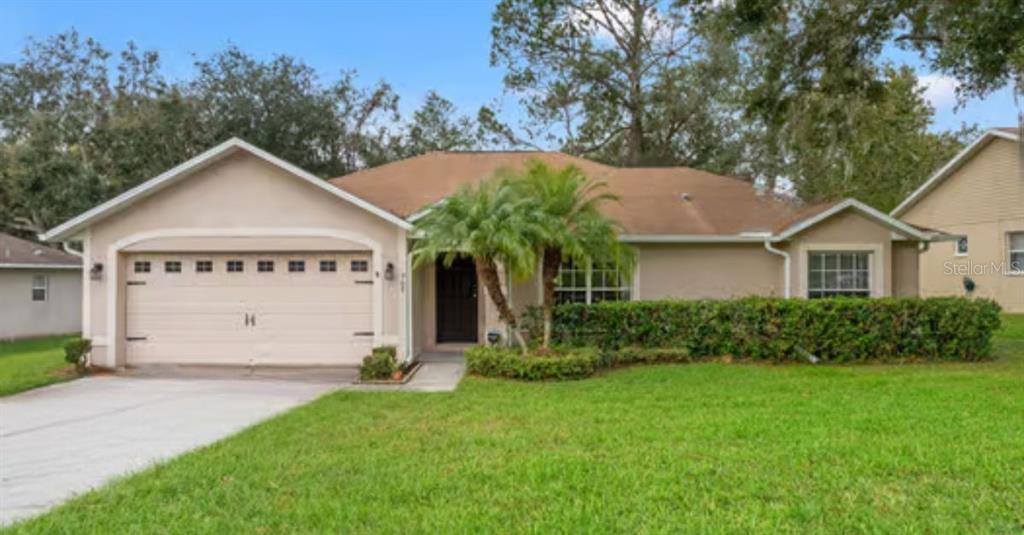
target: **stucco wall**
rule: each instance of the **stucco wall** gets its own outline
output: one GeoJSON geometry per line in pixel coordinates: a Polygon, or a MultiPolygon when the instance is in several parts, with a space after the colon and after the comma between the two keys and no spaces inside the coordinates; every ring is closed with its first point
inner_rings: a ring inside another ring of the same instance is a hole
{"type": "Polygon", "coordinates": [[[643,300],[674,298],[694,299],[705,298],[725,298],[755,295],[772,296],[782,296],[783,257],[767,252],[761,243],[745,244],[685,244],[643,245],[638,247],[638,264],[635,277],[636,299],[643,300]]]}
{"type": "Polygon", "coordinates": [[[324,237],[334,241],[333,250],[350,250],[354,240],[362,250],[367,248],[356,237],[377,244],[382,258],[376,263],[375,285],[382,285],[381,296],[382,329],[375,336],[375,344],[398,344],[401,353],[404,339],[404,296],[400,283],[405,264],[405,231],[370,213],[311,185],[283,170],[247,153],[239,152],[209,166],[120,212],[92,225],[85,237],[86,252],[92,263],[104,263],[104,280],[90,282],[87,333],[95,342],[94,363],[110,367],[123,365],[123,307],[124,255],[113,252],[133,237],[151,236],[134,244],[132,249],[146,249],[146,241],[153,240],[155,249],[175,248],[203,250],[209,243],[209,237],[192,240],[192,236],[165,236],[168,232],[183,234],[213,232],[221,238],[247,237],[253,250],[273,250],[279,246],[288,251],[296,238],[308,238],[325,248],[324,237]],[[383,272],[388,263],[394,264],[395,280],[384,281],[383,272]],[[109,334],[111,317],[121,334],[113,340],[109,334]],[[120,284],[111,289],[108,284],[115,270],[120,284]],[[117,360],[111,359],[107,349],[117,343],[117,360]],[[109,311],[109,302],[120,303],[113,311],[109,311]],[[325,237],[317,232],[335,233],[325,237]]]}
{"type": "Polygon", "coordinates": [[[976,282],[975,295],[995,299],[1008,311],[1024,313],[1024,277],[1005,273],[1003,268],[1007,262],[1007,236],[1009,232],[1024,232],[1024,178],[1017,144],[1010,140],[994,139],[913,206],[902,217],[908,222],[968,237],[969,251],[966,256],[956,256],[953,242],[935,243],[921,256],[919,270],[920,287],[922,296],[964,295],[963,280],[966,275],[976,282]]]}
{"type": "Polygon", "coordinates": [[[80,332],[81,328],[82,314],[82,275],[80,270],[70,270],[0,269],[0,334],[0,339],[20,338],[80,332]],[[32,288],[33,278],[36,274],[48,277],[48,296],[46,301],[32,301],[32,288]]]}
{"type": "Polygon", "coordinates": [[[896,297],[919,296],[919,278],[918,274],[919,260],[919,242],[907,242],[895,241],[892,245],[892,295],[896,297]]]}

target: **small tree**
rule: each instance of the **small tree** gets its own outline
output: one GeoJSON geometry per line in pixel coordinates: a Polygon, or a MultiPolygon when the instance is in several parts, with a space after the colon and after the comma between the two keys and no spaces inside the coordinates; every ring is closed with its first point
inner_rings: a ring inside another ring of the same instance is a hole
{"type": "Polygon", "coordinates": [[[588,178],[579,167],[570,165],[560,169],[554,169],[539,160],[530,160],[522,172],[506,174],[506,180],[533,209],[531,215],[536,221],[532,237],[542,261],[541,273],[543,289],[543,331],[542,348],[546,350],[550,348],[556,282],[562,262],[568,258],[581,265],[605,264],[615,266],[623,276],[630,276],[635,265],[635,252],[618,240],[620,226],[599,212],[603,203],[618,201],[618,197],[607,191],[607,183],[588,178]]]}
{"type": "Polygon", "coordinates": [[[516,193],[505,180],[497,179],[483,182],[474,187],[463,187],[432,209],[415,224],[422,235],[416,243],[412,252],[415,266],[427,264],[440,257],[445,266],[451,266],[457,257],[468,256],[474,260],[477,276],[497,309],[501,320],[509,327],[516,342],[525,356],[527,347],[501,285],[498,270],[499,263],[504,265],[512,277],[526,278],[534,272],[537,259],[535,239],[539,232],[536,217],[532,217],[528,199],[517,198],[516,193]]]}

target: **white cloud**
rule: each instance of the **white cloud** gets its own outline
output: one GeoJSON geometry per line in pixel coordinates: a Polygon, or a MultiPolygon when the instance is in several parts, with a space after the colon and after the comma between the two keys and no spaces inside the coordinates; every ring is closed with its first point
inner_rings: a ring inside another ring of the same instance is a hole
{"type": "Polygon", "coordinates": [[[934,108],[939,109],[950,108],[956,104],[956,90],[959,84],[954,78],[939,74],[927,74],[919,77],[919,84],[925,88],[923,96],[934,108]]]}

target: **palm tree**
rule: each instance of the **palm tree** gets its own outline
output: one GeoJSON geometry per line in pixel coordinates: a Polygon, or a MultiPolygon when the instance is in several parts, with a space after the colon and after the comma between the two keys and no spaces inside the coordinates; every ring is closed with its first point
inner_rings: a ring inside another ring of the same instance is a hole
{"type": "Polygon", "coordinates": [[[570,165],[557,170],[538,160],[530,160],[521,173],[506,174],[505,179],[518,193],[518,197],[528,201],[532,209],[530,216],[538,222],[530,232],[542,261],[541,273],[543,288],[543,333],[542,348],[547,351],[550,347],[556,283],[562,261],[570,259],[579,265],[603,264],[615,266],[622,277],[629,277],[635,265],[635,252],[618,240],[620,226],[600,213],[600,206],[607,202],[618,201],[618,197],[607,191],[607,183],[588,178],[580,168],[570,165]]]}
{"type": "Polygon", "coordinates": [[[519,198],[505,180],[488,180],[475,187],[465,186],[433,208],[416,223],[419,236],[412,251],[415,267],[433,262],[440,257],[445,266],[451,266],[457,257],[466,256],[473,258],[478,278],[497,309],[501,320],[507,325],[524,355],[527,347],[501,285],[498,273],[498,263],[504,264],[510,275],[517,278],[527,278],[534,272],[537,260],[535,240],[538,230],[536,218],[530,216],[531,210],[527,201],[519,198]]]}

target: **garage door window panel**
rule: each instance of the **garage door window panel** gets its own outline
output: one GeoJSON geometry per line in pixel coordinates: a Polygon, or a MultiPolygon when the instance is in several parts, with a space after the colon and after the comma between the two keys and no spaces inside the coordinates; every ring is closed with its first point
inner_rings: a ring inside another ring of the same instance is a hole
{"type": "Polygon", "coordinates": [[[274,261],[270,260],[258,260],[257,263],[257,271],[260,273],[270,273],[274,272],[274,261]]]}
{"type": "Polygon", "coordinates": [[[301,273],[305,272],[305,261],[301,260],[290,260],[288,263],[288,271],[291,273],[301,273]]]}
{"type": "Polygon", "coordinates": [[[179,261],[166,261],[164,264],[164,272],[170,274],[174,274],[181,273],[182,269],[182,263],[179,261]]]}
{"type": "Polygon", "coordinates": [[[320,271],[325,272],[332,273],[337,271],[337,262],[334,260],[320,260],[320,271]]]}
{"type": "Polygon", "coordinates": [[[240,273],[244,272],[244,261],[240,260],[228,260],[226,263],[226,271],[229,273],[240,273]]]}
{"type": "Polygon", "coordinates": [[[196,273],[213,273],[213,262],[209,260],[200,260],[195,262],[195,269],[196,273]]]}
{"type": "Polygon", "coordinates": [[[134,273],[151,273],[151,262],[147,261],[134,261],[134,273]]]}

